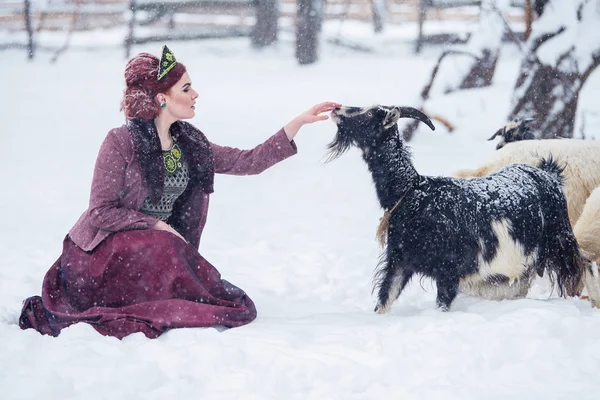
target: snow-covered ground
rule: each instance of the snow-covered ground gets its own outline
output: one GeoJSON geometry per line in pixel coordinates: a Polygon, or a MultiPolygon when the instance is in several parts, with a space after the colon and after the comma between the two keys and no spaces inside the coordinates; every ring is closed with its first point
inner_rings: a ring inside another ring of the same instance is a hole
{"type": "MultiPolygon", "coordinates": [[[[124,122],[118,107],[123,87],[124,52],[115,42],[91,50],[75,44],[52,65],[48,52],[41,52],[34,62],[26,62],[23,50],[0,52],[0,135],[2,146],[0,165],[2,231],[0,235],[0,398],[5,399],[346,399],[597,399],[600,394],[600,313],[583,300],[556,298],[545,281],[537,282],[527,299],[496,302],[460,296],[447,314],[435,310],[435,291],[430,281],[414,280],[386,316],[374,315],[370,281],[379,253],[374,234],[381,214],[370,177],[357,151],[353,150],[332,163],[324,164],[325,147],[335,134],[334,125],[328,121],[305,127],[296,139],[300,154],[255,177],[218,176],[200,252],[220,270],[223,277],[246,290],[256,303],[259,317],[248,326],[224,331],[212,328],[173,330],[152,341],[139,333],[120,340],[101,336],[86,324],[73,325],[56,338],[18,329],[17,320],[23,298],[39,293],[43,275],[60,253],[63,237],[86,207],[93,166],[99,146],[109,129],[124,122]]],[[[415,58],[408,43],[384,38],[379,52],[359,53],[325,44],[318,65],[299,67],[293,59],[293,41],[283,39],[275,48],[253,52],[246,39],[196,43],[168,43],[180,61],[185,62],[199,95],[195,123],[216,143],[249,148],[268,137],[297,114],[317,102],[331,100],[350,105],[387,104],[414,105],[440,49],[429,49],[415,58]]],[[[432,112],[441,112],[458,127],[451,135],[441,126],[434,132],[421,127],[412,143],[416,167],[423,174],[447,175],[459,168],[474,166],[493,152],[495,144],[485,140],[505,122],[519,59],[516,48],[505,47],[492,88],[459,93],[431,103],[432,112]]],[[[581,109],[587,115],[586,130],[599,132],[600,77],[598,71],[588,82],[581,96],[581,109]]],[[[160,43],[134,48],[159,54],[160,43]]]]}

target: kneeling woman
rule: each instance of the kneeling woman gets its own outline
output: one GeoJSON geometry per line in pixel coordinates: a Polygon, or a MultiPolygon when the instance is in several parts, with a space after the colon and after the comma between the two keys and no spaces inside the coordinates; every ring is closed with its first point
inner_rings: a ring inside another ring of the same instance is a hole
{"type": "Polygon", "coordinates": [[[318,104],[298,116],[262,144],[249,151],[214,145],[196,128],[183,120],[195,117],[194,104],[198,95],[185,68],[165,46],[160,59],[147,53],[142,53],[129,60],[125,70],[126,87],[122,104],[126,117],[126,124],[109,132],[100,149],[94,170],[89,207],[64,239],[62,254],[44,277],[41,296],[29,297],[24,303],[19,322],[22,329],[32,328],[42,333],[57,336],[63,328],[78,322],[87,322],[102,334],[122,338],[132,333],[141,332],[153,339],[170,328],[214,326],[238,327],[256,318],[256,307],[243,290],[222,279],[218,271],[198,253],[200,238],[206,220],[209,196],[213,191],[214,173],[243,175],[257,174],[297,152],[293,138],[304,124],[326,119],[322,114],[340,105],[330,102],[318,104]]]}

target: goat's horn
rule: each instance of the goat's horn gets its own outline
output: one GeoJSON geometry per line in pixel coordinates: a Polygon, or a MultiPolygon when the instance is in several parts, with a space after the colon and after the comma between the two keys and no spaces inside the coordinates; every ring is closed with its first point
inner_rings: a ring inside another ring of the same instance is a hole
{"type": "Polygon", "coordinates": [[[522,125],[527,126],[529,123],[534,121],[534,118],[527,118],[523,119],[521,123],[522,125]]]}
{"type": "Polygon", "coordinates": [[[400,118],[413,118],[425,123],[431,130],[435,130],[435,127],[431,121],[424,113],[417,109],[412,107],[398,107],[401,113],[400,118]]]}
{"type": "Polygon", "coordinates": [[[504,132],[504,128],[502,128],[497,131],[488,139],[486,140],[490,141],[494,139],[494,138],[498,136],[502,136],[503,132],[504,132]]]}

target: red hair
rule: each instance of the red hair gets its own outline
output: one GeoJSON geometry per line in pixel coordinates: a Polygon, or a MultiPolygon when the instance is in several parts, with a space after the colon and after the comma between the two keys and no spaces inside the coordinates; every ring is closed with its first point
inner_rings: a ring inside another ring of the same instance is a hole
{"type": "Polygon", "coordinates": [[[128,61],[124,73],[126,86],[121,104],[121,108],[125,113],[126,118],[130,119],[132,118],[153,119],[159,114],[160,106],[155,96],[159,93],[168,93],[171,88],[178,82],[186,71],[186,67],[182,64],[178,62],[161,80],[157,80],[160,60],[154,55],[147,53],[140,53],[128,61]]]}

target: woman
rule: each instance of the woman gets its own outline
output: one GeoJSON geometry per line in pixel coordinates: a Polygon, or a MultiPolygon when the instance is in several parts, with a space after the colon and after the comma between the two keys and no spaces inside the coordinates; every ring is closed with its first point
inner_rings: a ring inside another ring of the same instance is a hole
{"type": "Polygon", "coordinates": [[[218,271],[197,252],[205,221],[215,173],[243,175],[259,173],[297,152],[293,139],[303,125],[327,119],[324,113],[340,105],[330,102],[318,104],[295,118],[261,145],[247,151],[211,144],[197,128],[181,120],[193,118],[197,94],[183,64],[177,62],[172,52],[164,45],[161,59],[146,53],[141,53],[129,61],[125,70],[126,88],[121,106],[127,117],[126,124],[109,132],[100,149],[94,172],[89,207],[64,239],[62,254],[45,276],[41,295],[25,300],[19,322],[22,329],[33,328],[44,334],[57,336],[63,328],[77,322],[87,322],[102,334],[121,338],[138,331],[153,339],[170,328],[215,326],[235,327],[249,323],[257,316],[254,304],[242,290],[222,279],[218,271]]]}

